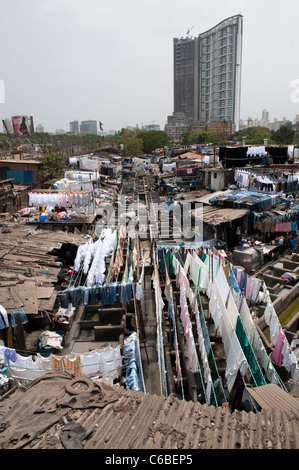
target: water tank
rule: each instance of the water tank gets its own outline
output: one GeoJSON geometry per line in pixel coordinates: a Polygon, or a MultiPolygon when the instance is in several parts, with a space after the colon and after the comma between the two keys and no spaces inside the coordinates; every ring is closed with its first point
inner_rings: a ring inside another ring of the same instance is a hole
{"type": "Polygon", "coordinates": [[[263,264],[263,254],[261,250],[254,247],[249,247],[245,248],[239,247],[235,247],[233,254],[233,265],[238,265],[244,268],[245,273],[249,274],[253,271],[259,269],[263,264]]]}

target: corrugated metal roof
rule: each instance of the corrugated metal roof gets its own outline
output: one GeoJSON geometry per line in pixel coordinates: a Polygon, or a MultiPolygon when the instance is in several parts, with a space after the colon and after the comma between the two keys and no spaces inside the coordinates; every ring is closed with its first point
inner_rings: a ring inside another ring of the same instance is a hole
{"type": "Polygon", "coordinates": [[[232,412],[225,408],[204,405],[190,401],[180,400],[174,396],[167,397],[126,390],[119,386],[102,385],[104,393],[101,397],[101,389],[97,382],[93,391],[85,394],[72,396],[65,389],[65,385],[73,379],[68,373],[51,373],[33,382],[25,391],[19,390],[0,403],[0,413],[2,425],[0,436],[0,448],[59,449],[65,448],[61,439],[65,424],[62,419],[82,425],[86,437],[81,441],[82,448],[87,449],[247,449],[299,449],[299,415],[298,410],[284,411],[278,408],[264,409],[259,413],[232,412]],[[101,399],[106,403],[101,406],[101,399]],[[84,401],[86,407],[81,406],[84,401]]]}
{"type": "Polygon", "coordinates": [[[232,221],[243,217],[250,212],[246,209],[221,208],[207,205],[202,207],[202,213],[192,209],[191,212],[196,213],[199,219],[202,219],[204,223],[208,224],[219,225],[223,223],[232,221]]]}
{"type": "MultiPolygon", "coordinates": [[[[128,391],[122,395],[118,403],[104,409],[100,412],[96,420],[97,430],[86,443],[85,448],[118,449],[229,449],[298,448],[298,414],[286,413],[279,410],[267,410],[256,414],[236,411],[232,414],[226,409],[177,399],[176,397],[165,397],[128,391]]],[[[79,421],[89,432],[91,423],[83,417],[79,421]]]]}
{"type": "MultiPolygon", "coordinates": [[[[39,286],[45,285],[54,287],[57,282],[57,277],[61,269],[60,263],[55,261],[57,255],[51,253],[55,248],[59,249],[64,243],[78,246],[86,242],[82,234],[72,234],[61,231],[48,231],[25,225],[25,220],[18,223],[6,221],[6,227],[10,232],[3,234],[0,240],[0,248],[1,272],[2,278],[0,288],[0,303],[5,308],[20,308],[22,303],[26,314],[34,314],[38,313],[36,308],[38,298],[35,283],[37,279],[39,286]],[[23,297],[21,304],[16,303],[12,291],[18,291],[27,292],[27,302],[23,297]],[[28,278],[26,271],[31,271],[28,278]],[[35,299],[34,303],[31,299],[35,299]]],[[[40,298],[39,303],[39,310],[48,310],[52,311],[56,296],[54,291],[50,304],[48,300],[52,295],[46,296],[46,300],[40,298]]]]}
{"type": "Polygon", "coordinates": [[[204,204],[209,204],[210,199],[218,196],[223,194],[225,192],[221,191],[216,191],[218,192],[210,192],[197,199],[197,202],[200,202],[204,204]]]}
{"type": "Polygon", "coordinates": [[[288,394],[277,385],[275,384],[267,384],[262,386],[253,388],[247,387],[246,388],[254,400],[260,405],[262,409],[272,409],[276,408],[285,411],[292,411],[296,410],[299,414],[299,401],[295,398],[288,394]]]}

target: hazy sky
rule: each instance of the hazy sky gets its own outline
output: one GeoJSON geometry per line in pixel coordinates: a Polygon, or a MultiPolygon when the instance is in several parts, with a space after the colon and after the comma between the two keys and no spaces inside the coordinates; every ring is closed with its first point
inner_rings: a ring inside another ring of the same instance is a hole
{"type": "Polygon", "coordinates": [[[5,102],[0,102],[0,119],[22,114],[32,115],[36,126],[40,122],[50,132],[58,128],[69,130],[69,122],[76,119],[80,121],[89,119],[100,120],[103,124],[104,131],[118,130],[127,125],[159,124],[163,130],[167,117],[173,113],[173,37],[185,37],[189,27],[193,37],[209,29],[228,17],[242,13],[244,29],[243,42],[241,118],[261,118],[262,110],[267,109],[270,114],[270,120],[286,118],[293,119],[299,112],[299,104],[291,100],[292,82],[299,79],[298,54],[298,36],[299,0],[212,0],[208,1],[194,0],[0,0],[0,79],[5,86],[5,102]]]}

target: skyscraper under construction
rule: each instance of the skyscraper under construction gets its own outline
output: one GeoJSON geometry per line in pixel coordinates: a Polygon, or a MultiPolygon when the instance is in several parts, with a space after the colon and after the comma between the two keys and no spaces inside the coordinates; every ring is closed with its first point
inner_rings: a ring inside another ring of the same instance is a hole
{"type": "Polygon", "coordinates": [[[174,52],[174,115],[183,118],[193,126],[200,123],[227,122],[231,124],[237,132],[239,128],[240,111],[241,77],[243,18],[241,14],[226,19],[207,31],[194,38],[187,37],[173,40],[174,52]]]}

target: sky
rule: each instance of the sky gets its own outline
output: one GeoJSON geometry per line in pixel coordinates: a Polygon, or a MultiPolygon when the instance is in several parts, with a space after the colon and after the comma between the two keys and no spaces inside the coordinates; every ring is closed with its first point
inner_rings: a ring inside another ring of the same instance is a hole
{"type": "Polygon", "coordinates": [[[163,130],[168,116],[173,113],[173,38],[186,37],[187,31],[191,28],[190,36],[195,37],[211,28],[226,18],[238,14],[243,15],[243,34],[241,100],[241,119],[261,118],[263,109],[269,110],[270,120],[285,118],[292,120],[299,112],[298,22],[299,12],[299,0],[209,0],[90,0],[0,0],[0,119],[17,115],[33,116],[35,125],[42,124],[47,132],[53,132],[57,129],[69,130],[69,121],[97,120],[102,122],[104,131],[119,130],[123,127],[156,124],[163,130]]]}

